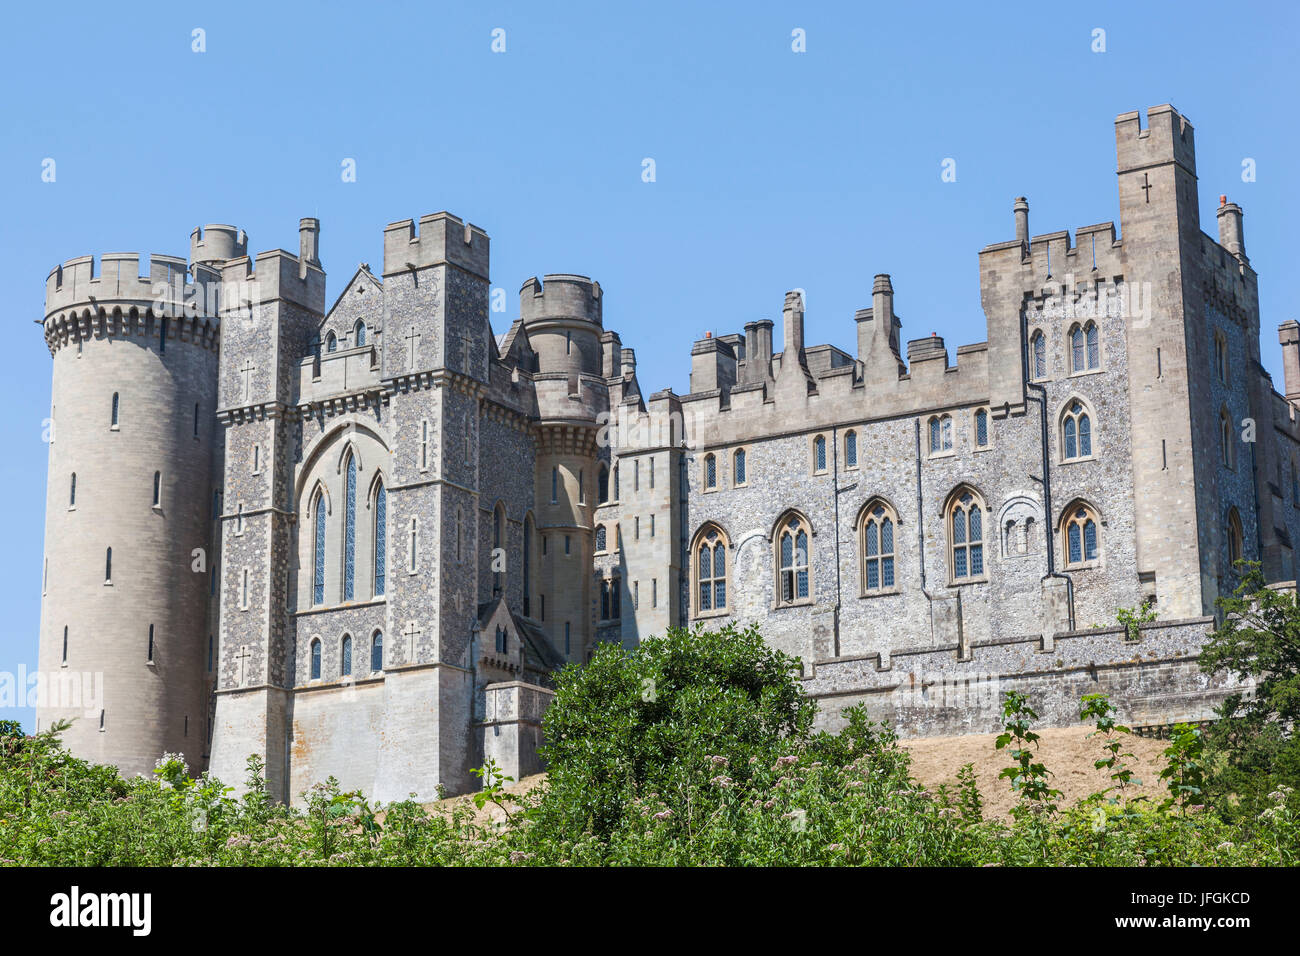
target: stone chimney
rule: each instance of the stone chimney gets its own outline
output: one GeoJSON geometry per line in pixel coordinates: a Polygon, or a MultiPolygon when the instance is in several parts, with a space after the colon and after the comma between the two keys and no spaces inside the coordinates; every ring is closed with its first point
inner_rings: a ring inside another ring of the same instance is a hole
{"type": "Polygon", "coordinates": [[[858,334],[858,360],[863,364],[865,378],[881,380],[896,379],[902,370],[899,352],[899,330],[901,325],[894,314],[892,282],[888,274],[877,274],[874,282],[871,308],[858,311],[855,315],[858,334]]]}
{"type": "Polygon", "coordinates": [[[1026,197],[1021,196],[1014,200],[1013,210],[1016,240],[1022,245],[1022,254],[1027,254],[1029,247],[1029,226],[1028,219],[1029,207],[1026,197]]]}
{"type": "Polygon", "coordinates": [[[1246,259],[1243,230],[1242,210],[1237,204],[1227,202],[1226,195],[1221,195],[1219,207],[1217,213],[1219,228],[1220,243],[1227,251],[1241,259],[1246,259]]]}
{"type": "Polygon", "coordinates": [[[300,223],[300,231],[299,276],[301,280],[306,277],[308,265],[320,266],[319,253],[319,240],[320,224],[317,218],[301,218],[300,223]]]}
{"type": "Polygon", "coordinates": [[[622,370],[622,350],[620,337],[616,332],[608,331],[603,333],[601,337],[602,351],[602,375],[607,379],[620,377],[622,370]]]}
{"type": "Polygon", "coordinates": [[[746,342],[746,354],[743,380],[746,384],[768,381],[771,377],[772,347],[772,337],[773,321],[765,319],[745,324],[746,342]]]}
{"type": "Polygon", "coordinates": [[[1282,349],[1285,393],[1287,399],[1300,404],[1300,323],[1294,320],[1289,320],[1279,325],[1279,341],[1282,349]]]}

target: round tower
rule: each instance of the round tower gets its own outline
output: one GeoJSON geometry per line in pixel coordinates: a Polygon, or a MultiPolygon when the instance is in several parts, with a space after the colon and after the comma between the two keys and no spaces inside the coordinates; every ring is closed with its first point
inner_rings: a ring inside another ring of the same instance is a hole
{"type": "Polygon", "coordinates": [[[599,414],[608,410],[608,393],[604,378],[602,300],[600,285],[587,277],[565,274],[528,279],[521,289],[520,313],[530,344],[538,355],[538,370],[534,377],[539,419],[536,429],[536,518],[540,540],[535,546],[539,570],[529,603],[531,616],[539,619],[553,644],[569,660],[584,662],[593,639],[591,592],[592,528],[598,492],[599,414]]]}
{"type": "MultiPolygon", "coordinates": [[[[74,755],[118,767],[124,774],[149,773],[163,752],[182,753],[192,771],[203,769],[208,749],[211,618],[209,614],[221,456],[215,414],[218,373],[220,275],[209,256],[189,269],[184,258],[152,255],[144,275],[136,254],[108,254],[69,260],[48,276],[43,335],[53,358],[53,375],[39,663],[44,689],[36,711],[39,730],[58,720],[73,721],[62,737],[74,755]]],[[[212,253],[239,252],[243,239],[216,242],[223,227],[208,227],[212,253]]]]}

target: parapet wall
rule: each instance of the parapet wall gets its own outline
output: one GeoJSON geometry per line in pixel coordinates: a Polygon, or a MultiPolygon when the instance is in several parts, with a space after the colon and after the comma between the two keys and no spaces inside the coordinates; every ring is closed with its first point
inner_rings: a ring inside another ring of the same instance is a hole
{"type": "Polygon", "coordinates": [[[483,230],[447,212],[443,211],[420,218],[417,231],[415,221],[408,219],[391,223],[384,230],[384,276],[439,264],[449,263],[487,280],[489,273],[489,238],[483,230]]]}
{"type": "Polygon", "coordinates": [[[1079,701],[1084,694],[1107,693],[1124,723],[1141,726],[1210,719],[1225,696],[1241,688],[1233,679],[1202,674],[1198,662],[1200,651],[1215,623],[1210,617],[1141,625],[1138,640],[1129,641],[1125,629],[1117,627],[1060,633],[1046,644],[1036,636],[973,644],[968,660],[959,659],[957,645],[818,662],[805,668],[804,690],[820,702],[819,724],[830,731],[844,726],[843,709],[863,703],[873,719],[889,723],[903,736],[914,737],[990,733],[1002,728],[1001,706],[1007,690],[1026,692],[1043,726],[1069,726],[1079,724],[1079,701]]]}

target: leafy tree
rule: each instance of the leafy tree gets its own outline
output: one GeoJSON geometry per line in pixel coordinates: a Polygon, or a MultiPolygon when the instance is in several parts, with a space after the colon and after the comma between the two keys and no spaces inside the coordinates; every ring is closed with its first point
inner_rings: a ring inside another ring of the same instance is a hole
{"type": "Polygon", "coordinates": [[[1224,621],[1211,635],[1200,656],[1200,667],[1207,673],[1224,673],[1253,688],[1253,693],[1237,692],[1228,696],[1218,710],[1219,720],[1209,729],[1207,740],[1210,768],[1209,791],[1221,809],[1253,817],[1270,802],[1266,796],[1276,783],[1300,784],[1300,741],[1293,731],[1300,716],[1300,611],[1294,594],[1268,587],[1258,562],[1238,562],[1244,574],[1234,594],[1217,600],[1224,621]]]}

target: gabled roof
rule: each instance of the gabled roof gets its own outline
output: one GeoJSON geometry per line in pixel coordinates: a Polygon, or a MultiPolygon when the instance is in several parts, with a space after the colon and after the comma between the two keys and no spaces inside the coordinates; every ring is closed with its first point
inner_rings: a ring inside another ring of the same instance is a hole
{"type": "Polygon", "coordinates": [[[376,292],[381,298],[383,290],[382,282],[369,271],[368,265],[362,263],[326,313],[322,325],[328,323],[340,304],[352,289],[359,285],[364,285],[367,289],[376,292]]]}

